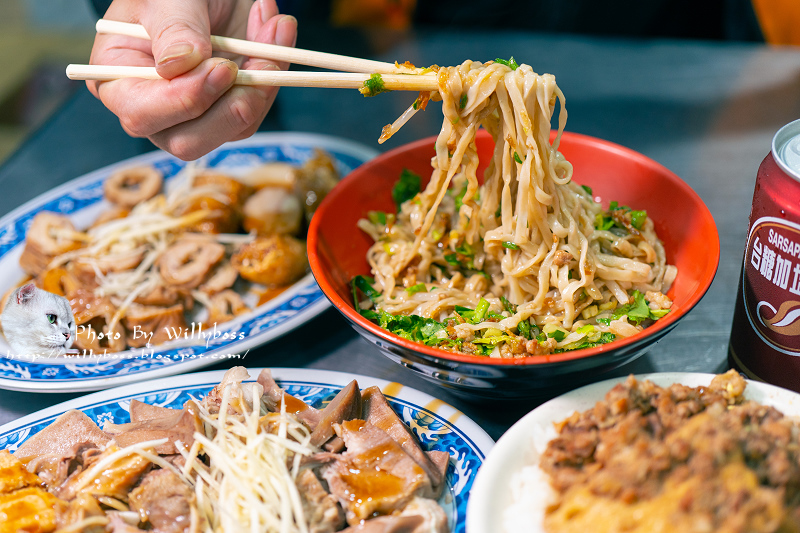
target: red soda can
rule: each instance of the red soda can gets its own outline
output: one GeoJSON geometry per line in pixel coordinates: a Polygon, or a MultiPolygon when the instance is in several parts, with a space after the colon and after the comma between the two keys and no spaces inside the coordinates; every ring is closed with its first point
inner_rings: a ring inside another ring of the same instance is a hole
{"type": "Polygon", "coordinates": [[[749,227],[729,346],[729,364],[749,377],[800,392],[800,120],[788,124],[779,130],[773,139],[771,151],[762,162],[758,170],[749,222],[749,227]]]}

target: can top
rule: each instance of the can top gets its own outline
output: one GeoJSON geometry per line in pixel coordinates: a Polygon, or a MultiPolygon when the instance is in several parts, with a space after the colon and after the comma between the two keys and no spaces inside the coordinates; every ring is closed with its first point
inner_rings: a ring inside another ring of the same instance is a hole
{"type": "Polygon", "coordinates": [[[790,176],[797,181],[800,181],[800,120],[796,120],[784,126],[775,134],[772,143],[772,154],[778,165],[790,176]]]}

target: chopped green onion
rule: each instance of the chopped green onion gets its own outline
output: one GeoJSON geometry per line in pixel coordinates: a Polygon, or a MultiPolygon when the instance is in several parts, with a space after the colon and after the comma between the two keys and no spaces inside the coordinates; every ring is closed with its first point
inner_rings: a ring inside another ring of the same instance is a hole
{"type": "Polygon", "coordinates": [[[522,164],[523,164],[523,161],[517,153],[518,152],[514,152],[514,159],[517,163],[522,164]]]}
{"type": "Polygon", "coordinates": [[[518,331],[520,335],[528,339],[532,338],[531,337],[531,328],[530,324],[527,319],[524,319],[519,322],[517,326],[518,331]]]}
{"type": "Polygon", "coordinates": [[[642,210],[633,210],[630,212],[631,220],[631,225],[637,229],[641,229],[647,217],[646,211],[642,210]]]}
{"type": "Polygon", "coordinates": [[[461,95],[459,106],[460,104],[460,109],[464,109],[466,107],[467,101],[467,95],[466,93],[461,95]]]}
{"type": "Polygon", "coordinates": [[[364,81],[363,87],[360,91],[364,96],[369,97],[375,96],[380,93],[387,92],[382,76],[378,73],[373,73],[370,78],[364,81]]]}
{"type": "Polygon", "coordinates": [[[490,305],[488,301],[483,298],[481,298],[474,312],[473,319],[473,323],[477,324],[478,323],[482,322],[488,310],[490,305]]]}
{"type": "Polygon", "coordinates": [[[501,303],[502,303],[505,310],[512,314],[516,313],[516,310],[517,306],[513,304],[507,299],[503,296],[500,296],[501,303]]]}
{"type": "Polygon", "coordinates": [[[592,189],[589,187],[585,185],[581,185],[581,186],[591,197],[593,194],[592,189]]]}
{"type": "Polygon", "coordinates": [[[516,244],[510,241],[505,241],[501,243],[504,248],[505,248],[513,250],[518,250],[520,247],[516,244]]]}
{"type": "Polygon", "coordinates": [[[406,288],[405,291],[410,295],[412,295],[419,292],[427,292],[427,291],[425,283],[420,282],[420,283],[414,285],[406,288]]]}

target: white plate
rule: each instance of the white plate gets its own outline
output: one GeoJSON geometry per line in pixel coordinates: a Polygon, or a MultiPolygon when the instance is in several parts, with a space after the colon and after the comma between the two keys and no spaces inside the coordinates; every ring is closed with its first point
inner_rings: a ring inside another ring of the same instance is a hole
{"type": "MultiPolygon", "coordinates": [[[[476,474],[486,455],[494,444],[491,438],[474,422],[453,407],[424,393],[402,385],[374,378],[337,372],[306,369],[273,368],[273,376],[287,392],[317,407],[328,401],[344,386],[355,378],[362,390],[370,386],[378,386],[399,416],[415,433],[426,450],[441,450],[449,453],[451,461],[446,474],[447,487],[439,501],[446,512],[453,533],[464,533],[467,504],[476,474]]],[[[172,408],[181,408],[187,399],[205,396],[222,378],[224,370],[185,375],[130,385],[92,394],[51,407],[0,427],[0,450],[7,449],[13,453],[25,440],[47,426],[59,415],[70,409],[79,409],[100,425],[109,422],[118,424],[128,422],[130,401],[134,399],[147,403],[172,408]]],[[[254,379],[261,368],[248,369],[254,379]]]]}
{"type": "MultiPolygon", "coordinates": [[[[551,439],[557,435],[552,424],[563,420],[574,412],[582,412],[594,406],[616,384],[625,381],[625,376],[589,385],[572,391],[543,404],[526,415],[510,428],[498,441],[482,467],[472,491],[467,518],[467,532],[472,533],[499,533],[503,531],[506,507],[512,502],[511,483],[512,476],[524,467],[532,465],[537,469],[539,456],[551,439]]],[[[800,416],[800,395],[789,390],[759,382],[748,381],[745,391],[745,398],[775,407],[788,416],[800,416]]],[[[637,380],[649,380],[662,387],[677,383],[693,387],[709,384],[714,374],[677,373],[658,373],[636,376],[637,380]]],[[[551,491],[547,475],[539,469],[535,499],[529,507],[532,515],[543,518],[551,491]]],[[[529,519],[524,533],[544,533],[542,522],[538,519],[532,523],[529,519]]]]}
{"type": "MultiPolygon", "coordinates": [[[[156,347],[153,351],[140,349],[100,358],[65,358],[42,360],[11,358],[8,345],[0,335],[0,388],[23,391],[56,392],[90,391],[194,370],[211,365],[230,354],[240,354],[274,339],[315,317],[329,305],[310,273],[278,297],[224,325],[218,332],[229,332],[232,338],[218,338],[206,345],[200,337],[179,346],[156,347]]],[[[116,170],[136,165],[152,164],[164,172],[166,185],[186,164],[161,150],[119,162],[71,181],[32,200],[0,219],[0,296],[23,279],[26,275],[19,266],[25,235],[33,217],[42,210],[66,214],[79,229],[86,227],[103,211],[110,206],[103,198],[103,182],[116,170]]],[[[276,161],[300,165],[310,158],[315,148],[322,148],[332,155],[342,177],[375,156],[377,151],[354,142],[317,134],[280,132],[276,133],[259,133],[248,139],[227,144],[212,152],[202,160],[205,166],[238,175],[259,164],[276,161]]]]}

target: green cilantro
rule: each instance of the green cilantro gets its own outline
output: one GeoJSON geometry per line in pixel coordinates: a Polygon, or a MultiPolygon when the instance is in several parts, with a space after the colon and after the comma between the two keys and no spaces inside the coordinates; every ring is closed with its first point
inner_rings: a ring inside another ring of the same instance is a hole
{"type": "Polygon", "coordinates": [[[637,324],[647,319],[657,320],[667,314],[670,310],[662,310],[652,311],[649,307],[647,302],[643,294],[637,290],[634,290],[631,295],[633,297],[633,301],[616,309],[612,316],[613,321],[627,315],[629,322],[637,324]]]}
{"type": "Polygon", "coordinates": [[[392,197],[397,207],[398,212],[400,211],[400,207],[404,202],[413,198],[421,191],[421,177],[408,169],[403,169],[399,179],[392,189],[392,197]]]}
{"type": "Polygon", "coordinates": [[[547,337],[555,339],[557,342],[561,342],[566,336],[567,335],[563,330],[557,329],[552,332],[548,334],[547,333],[547,337]]]}

